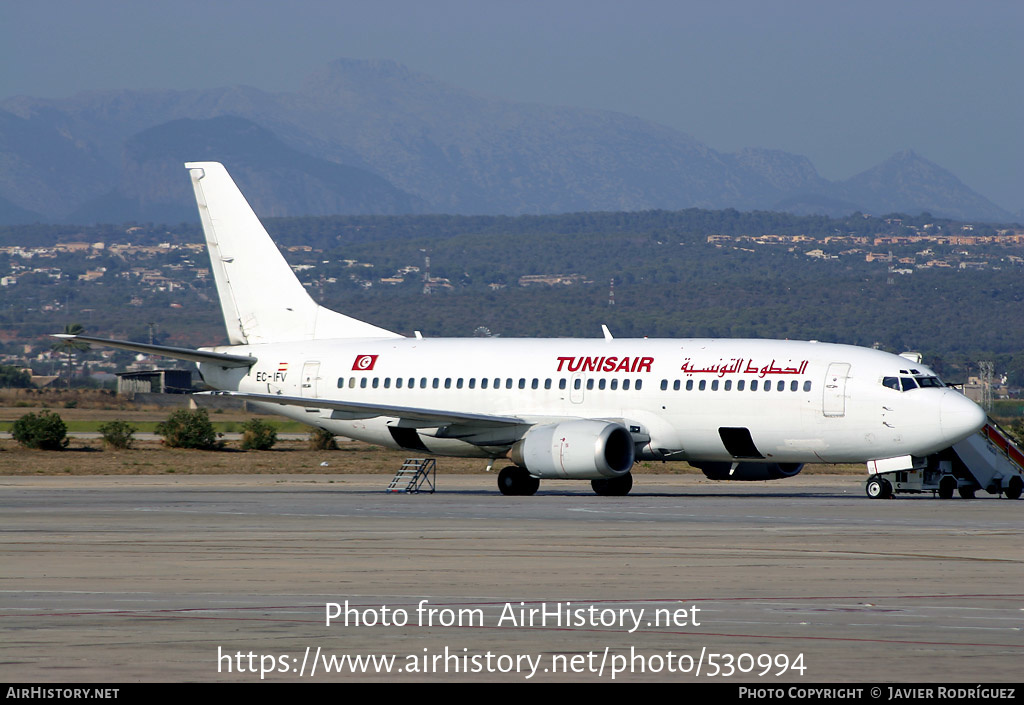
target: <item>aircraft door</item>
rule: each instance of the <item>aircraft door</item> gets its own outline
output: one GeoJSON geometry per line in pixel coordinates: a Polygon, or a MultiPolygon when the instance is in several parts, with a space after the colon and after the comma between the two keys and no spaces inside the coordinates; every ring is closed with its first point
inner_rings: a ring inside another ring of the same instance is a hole
{"type": "Polygon", "coordinates": [[[318,398],[318,390],[320,361],[308,361],[303,364],[301,383],[301,396],[313,398],[318,398]]]}
{"type": "Polygon", "coordinates": [[[831,363],[828,368],[823,390],[823,415],[827,417],[841,417],[845,416],[846,385],[851,365],[847,363],[831,363]]]}
{"type": "Polygon", "coordinates": [[[570,399],[572,403],[578,404],[583,402],[584,397],[585,375],[581,373],[575,373],[570,380],[570,399]]]}

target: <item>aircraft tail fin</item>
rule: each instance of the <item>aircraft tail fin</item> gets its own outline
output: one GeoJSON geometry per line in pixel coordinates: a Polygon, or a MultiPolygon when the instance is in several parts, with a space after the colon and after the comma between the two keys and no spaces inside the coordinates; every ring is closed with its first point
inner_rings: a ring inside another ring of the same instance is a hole
{"type": "Polygon", "coordinates": [[[297,278],[223,165],[216,162],[192,162],[184,164],[190,173],[210,257],[212,269],[230,342],[234,345],[332,338],[383,337],[402,337],[397,334],[322,307],[311,298],[297,278]]]}

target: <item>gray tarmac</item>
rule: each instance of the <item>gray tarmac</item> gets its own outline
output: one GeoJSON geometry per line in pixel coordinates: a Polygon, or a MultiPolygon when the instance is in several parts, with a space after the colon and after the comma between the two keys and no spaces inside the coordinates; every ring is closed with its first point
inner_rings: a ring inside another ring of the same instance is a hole
{"type": "Polygon", "coordinates": [[[1024,634],[1024,504],[983,494],[973,501],[913,496],[884,501],[865,498],[862,477],[804,476],[771,483],[714,483],[691,476],[639,475],[628,498],[596,497],[587,483],[545,482],[535,497],[502,497],[490,476],[446,476],[441,472],[436,494],[386,494],[387,478],[379,475],[0,478],[0,681],[22,683],[180,681],[525,681],[836,682],[1019,682],[1024,634]],[[347,604],[349,614],[326,624],[327,604],[347,604]],[[376,665],[351,659],[377,656],[376,665]]]}

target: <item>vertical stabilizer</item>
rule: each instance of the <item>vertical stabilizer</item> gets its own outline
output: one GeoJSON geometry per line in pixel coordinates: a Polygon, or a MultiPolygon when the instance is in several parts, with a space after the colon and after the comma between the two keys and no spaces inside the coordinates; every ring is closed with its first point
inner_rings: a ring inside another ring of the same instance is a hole
{"type": "Polygon", "coordinates": [[[185,165],[190,173],[210,257],[212,269],[230,342],[235,345],[331,338],[380,337],[402,337],[397,334],[322,307],[309,296],[222,164],[214,162],[190,162],[185,165]]]}

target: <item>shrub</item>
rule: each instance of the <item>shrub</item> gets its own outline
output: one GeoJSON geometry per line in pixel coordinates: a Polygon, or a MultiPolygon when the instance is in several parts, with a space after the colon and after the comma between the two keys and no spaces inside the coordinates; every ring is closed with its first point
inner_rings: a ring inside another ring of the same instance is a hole
{"type": "Polygon", "coordinates": [[[100,425],[98,429],[102,435],[105,445],[112,448],[121,450],[130,448],[134,440],[133,435],[137,429],[127,422],[120,420],[115,420],[100,425]]]}
{"type": "Polygon", "coordinates": [[[66,426],[58,414],[48,411],[42,411],[37,414],[33,413],[26,414],[15,421],[12,428],[12,437],[20,444],[28,448],[47,450],[60,450],[66,447],[69,442],[66,435],[66,426]]]}
{"type": "Polygon", "coordinates": [[[269,450],[277,441],[276,429],[270,424],[257,418],[253,418],[242,425],[243,430],[241,446],[243,450],[269,450]]]}
{"type": "Polygon", "coordinates": [[[193,410],[185,409],[180,409],[173,412],[167,420],[157,425],[156,432],[163,437],[164,444],[170,447],[180,448],[213,449],[221,446],[213,426],[208,417],[206,409],[201,408],[193,410]]]}
{"type": "Polygon", "coordinates": [[[337,450],[338,448],[333,433],[323,428],[315,428],[309,432],[310,447],[314,450],[337,450]]]}

